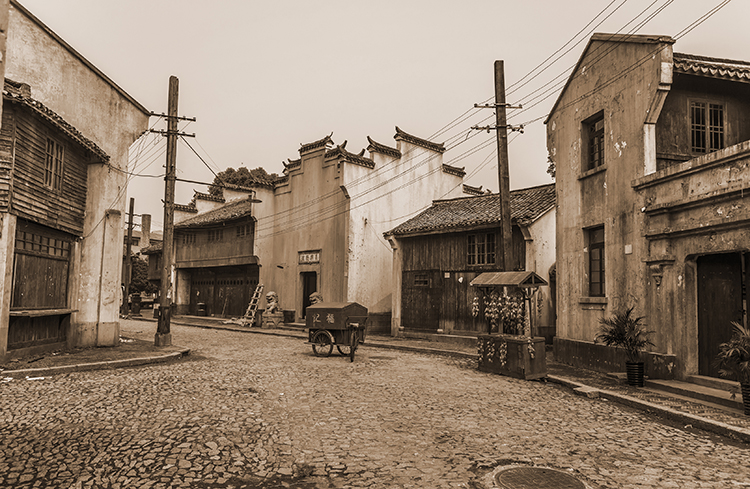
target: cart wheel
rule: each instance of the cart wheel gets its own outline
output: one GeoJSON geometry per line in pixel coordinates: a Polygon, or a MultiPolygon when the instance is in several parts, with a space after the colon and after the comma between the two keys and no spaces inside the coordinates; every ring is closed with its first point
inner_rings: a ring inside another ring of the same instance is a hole
{"type": "Polygon", "coordinates": [[[333,347],[333,338],[330,332],[326,330],[318,330],[314,335],[312,339],[312,346],[315,356],[327,357],[331,354],[333,347]]]}
{"type": "Polygon", "coordinates": [[[358,338],[356,334],[352,334],[351,337],[350,352],[349,357],[350,355],[350,362],[354,362],[354,355],[356,351],[358,344],[358,338]]]}
{"type": "Polygon", "coordinates": [[[338,345],[337,343],[336,347],[339,353],[343,356],[349,356],[351,352],[350,346],[348,345],[338,345]]]}

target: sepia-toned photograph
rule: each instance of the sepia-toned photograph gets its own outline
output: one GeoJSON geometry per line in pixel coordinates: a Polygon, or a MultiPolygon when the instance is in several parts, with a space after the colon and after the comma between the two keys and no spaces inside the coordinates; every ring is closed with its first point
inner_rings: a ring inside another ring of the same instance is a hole
{"type": "Polygon", "coordinates": [[[219,0],[0,0],[0,69],[3,79],[0,125],[0,488],[19,489],[419,489],[750,489],[750,44],[747,39],[750,4],[743,0],[400,0],[219,0]]]}

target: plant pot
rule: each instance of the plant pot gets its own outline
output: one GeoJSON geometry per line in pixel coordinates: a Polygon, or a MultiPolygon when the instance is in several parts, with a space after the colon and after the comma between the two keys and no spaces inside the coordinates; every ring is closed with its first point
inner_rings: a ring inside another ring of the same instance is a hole
{"type": "Polygon", "coordinates": [[[627,384],[632,386],[643,387],[644,385],[644,362],[626,362],[627,384]]]}
{"type": "Polygon", "coordinates": [[[750,416],[750,382],[746,383],[741,383],[741,392],[743,400],[744,414],[750,416]]]}

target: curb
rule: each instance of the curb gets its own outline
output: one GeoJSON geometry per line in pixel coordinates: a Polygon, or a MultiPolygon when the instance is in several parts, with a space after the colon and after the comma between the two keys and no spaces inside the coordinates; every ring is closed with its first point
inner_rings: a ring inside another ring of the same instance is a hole
{"type": "Polygon", "coordinates": [[[3,371],[0,375],[4,377],[52,375],[82,371],[127,367],[158,363],[181,358],[190,354],[190,349],[185,348],[170,354],[129,359],[87,363],[53,367],[30,369],[8,370],[3,371]]]}
{"type": "Polygon", "coordinates": [[[572,389],[584,389],[587,397],[599,397],[666,418],[680,423],[686,426],[690,426],[731,438],[737,439],[750,444],[750,430],[730,425],[687,413],[682,412],[663,406],[629,396],[606,390],[588,387],[584,384],[554,375],[547,375],[548,381],[559,384],[572,389]]]}

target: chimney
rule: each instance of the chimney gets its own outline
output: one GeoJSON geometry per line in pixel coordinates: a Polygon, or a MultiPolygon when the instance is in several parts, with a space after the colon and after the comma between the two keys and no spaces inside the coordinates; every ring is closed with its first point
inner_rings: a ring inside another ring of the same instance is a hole
{"type": "Polygon", "coordinates": [[[143,248],[150,246],[150,238],[151,218],[151,214],[143,214],[141,217],[141,242],[140,247],[143,248]]]}

